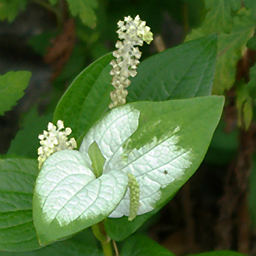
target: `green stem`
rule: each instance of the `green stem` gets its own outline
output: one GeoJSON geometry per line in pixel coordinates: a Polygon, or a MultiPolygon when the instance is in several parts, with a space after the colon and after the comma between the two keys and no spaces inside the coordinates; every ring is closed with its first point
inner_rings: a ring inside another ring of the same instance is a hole
{"type": "Polygon", "coordinates": [[[103,242],[102,245],[103,251],[105,256],[113,256],[113,254],[111,244],[111,240],[108,240],[110,241],[104,244],[103,242]]]}
{"type": "Polygon", "coordinates": [[[111,244],[111,240],[107,235],[105,231],[104,225],[103,221],[92,226],[92,230],[95,236],[101,243],[103,250],[105,256],[113,256],[112,248],[111,244]]]}

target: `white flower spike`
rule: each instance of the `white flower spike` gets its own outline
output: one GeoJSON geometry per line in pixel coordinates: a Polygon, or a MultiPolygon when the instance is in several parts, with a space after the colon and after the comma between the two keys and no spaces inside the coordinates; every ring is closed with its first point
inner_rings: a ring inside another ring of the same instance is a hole
{"type": "Polygon", "coordinates": [[[137,73],[136,69],[140,59],[141,55],[139,48],[134,46],[142,46],[144,41],[149,44],[153,39],[153,35],[148,26],[146,26],[146,22],[140,19],[139,14],[133,19],[129,16],[124,18],[124,21],[119,21],[117,24],[119,29],[117,31],[119,39],[123,41],[117,41],[116,46],[117,50],[113,52],[113,56],[117,59],[110,61],[113,68],[109,74],[113,75],[112,84],[116,89],[116,90],[110,93],[110,95],[112,102],[109,106],[109,108],[113,108],[119,105],[122,105],[126,103],[126,97],[128,93],[126,89],[130,84],[129,76],[134,77],[137,73]]]}
{"type": "Polygon", "coordinates": [[[48,124],[48,131],[43,130],[43,134],[40,134],[38,137],[40,141],[40,145],[41,145],[38,149],[38,160],[39,168],[40,170],[42,166],[46,159],[52,154],[58,151],[68,149],[72,150],[73,149],[77,147],[76,139],[72,138],[69,141],[67,136],[71,134],[72,130],[68,127],[64,129],[64,122],[58,119],[57,123],[57,127],[50,122],[48,124]]]}

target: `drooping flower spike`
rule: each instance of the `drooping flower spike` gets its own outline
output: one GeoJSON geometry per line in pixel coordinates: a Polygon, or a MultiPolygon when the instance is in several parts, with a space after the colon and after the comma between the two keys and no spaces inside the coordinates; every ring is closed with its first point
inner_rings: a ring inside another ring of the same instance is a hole
{"type": "Polygon", "coordinates": [[[77,147],[76,139],[72,138],[68,140],[68,135],[70,135],[72,131],[70,127],[64,128],[64,122],[58,119],[57,123],[57,127],[50,122],[48,124],[48,131],[43,130],[43,134],[40,134],[38,137],[40,141],[40,145],[41,145],[38,149],[38,159],[39,169],[40,169],[47,158],[54,153],[61,150],[69,149],[71,150],[77,147]]]}
{"type": "Polygon", "coordinates": [[[124,21],[120,21],[117,23],[119,28],[117,32],[118,36],[121,41],[117,41],[116,46],[117,50],[113,52],[113,56],[117,59],[112,60],[110,64],[111,64],[113,68],[109,74],[113,75],[112,84],[116,90],[110,93],[110,95],[112,102],[109,106],[109,108],[113,108],[119,105],[122,105],[126,103],[126,97],[129,92],[125,89],[129,86],[131,82],[129,79],[130,76],[134,77],[137,73],[136,69],[138,64],[140,63],[139,60],[141,56],[141,52],[137,46],[142,46],[144,41],[149,44],[153,39],[153,35],[148,26],[146,26],[146,22],[140,19],[139,14],[133,19],[129,16],[124,18],[124,21]]]}

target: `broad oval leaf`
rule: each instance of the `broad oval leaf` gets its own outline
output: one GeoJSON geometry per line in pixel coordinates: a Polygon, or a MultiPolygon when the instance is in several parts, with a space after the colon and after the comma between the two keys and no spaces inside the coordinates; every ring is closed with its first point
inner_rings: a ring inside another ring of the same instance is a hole
{"type": "Polygon", "coordinates": [[[38,172],[37,161],[29,159],[13,158],[14,159],[0,159],[0,233],[0,250],[9,251],[28,251],[40,248],[33,223],[32,212],[32,206],[33,186],[38,172]]]}
{"type": "Polygon", "coordinates": [[[34,224],[37,231],[38,237],[40,244],[47,244],[62,238],[69,236],[82,230],[92,225],[101,221],[110,214],[123,197],[127,187],[128,179],[126,174],[118,171],[113,171],[96,179],[92,169],[89,156],[74,150],[63,150],[51,155],[44,163],[36,181],[33,203],[33,210],[34,224]]]}
{"type": "Polygon", "coordinates": [[[131,84],[128,89],[129,93],[126,101],[131,102],[140,100],[159,101],[174,99],[180,99],[191,98],[201,96],[206,96],[211,95],[213,80],[214,76],[217,50],[217,39],[215,35],[205,37],[192,41],[184,43],[176,47],[168,49],[147,59],[140,64],[138,68],[138,73],[135,77],[131,79],[131,84]]]}

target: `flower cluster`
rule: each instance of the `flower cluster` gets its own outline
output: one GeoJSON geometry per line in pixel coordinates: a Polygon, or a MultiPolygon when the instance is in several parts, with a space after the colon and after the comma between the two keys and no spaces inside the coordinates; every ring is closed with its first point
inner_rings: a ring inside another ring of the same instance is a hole
{"type": "Polygon", "coordinates": [[[76,139],[72,138],[68,140],[67,136],[71,134],[72,130],[68,127],[64,129],[64,125],[63,121],[59,120],[57,122],[57,127],[50,122],[48,124],[48,131],[43,130],[43,134],[41,134],[37,137],[40,139],[40,145],[41,145],[38,149],[38,158],[39,168],[40,170],[45,160],[52,154],[58,151],[67,149],[71,149],[71,150],[77,147],[76,139]]]}
{"type": "Polygon", "coordinates": [[[113,52],[113,56],[117,59],[110,61],[113,68],[109,74],[113,75],[112,84],[116,90],[110,93],[110,95],[112,102],[109,107],[112,108],[116,106],[125,104],[128,91],[124,88],[127,88],[130,84],[129,76],[134,77],[137,73],[136,69],[140,59],[141,53],[137,46],[142,46],[144,41],[149,44],[153,39],[153,35],[148,26],[146,26],[146,22],[140,19],[139,14],[133,19],[129,16],[125,17],[124,21],[118,21],[118,37],[123,41],[117,41],[116,46],[117,50],[113,52]]]}

